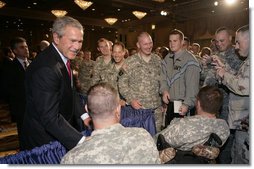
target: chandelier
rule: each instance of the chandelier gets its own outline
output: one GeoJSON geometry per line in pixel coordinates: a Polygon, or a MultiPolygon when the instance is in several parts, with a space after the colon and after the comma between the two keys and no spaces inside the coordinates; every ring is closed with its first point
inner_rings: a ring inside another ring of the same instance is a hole
{"type": "Polygon", "coordinates": [[[81,0],[75,0],[74,2],[81,8],[84,10],[86,9],[93,4],[93,2],[81,0]]]}
{"type": "Polygon", "coordinates": [[[51,10],[51,13],[55,15],[57,17],[61,17],[65,16],[68,12],[64,10],[51,10]]]}
{"type": "Polygon", "coordinates": [[[139,19],[142,19],[147,13],[146,12],[136,11],[131,12],[139,19]]]}
{"type": "Polygon", "coordinates": [[[110,25],[112,25],[119,19],[115,18],[105,18],[105,21],[110,25]]]}
{"type": "Polygon", "coordinates": [[[5,2],[0,1],[0,8],[4,7],[6,4],[5,2]]]}

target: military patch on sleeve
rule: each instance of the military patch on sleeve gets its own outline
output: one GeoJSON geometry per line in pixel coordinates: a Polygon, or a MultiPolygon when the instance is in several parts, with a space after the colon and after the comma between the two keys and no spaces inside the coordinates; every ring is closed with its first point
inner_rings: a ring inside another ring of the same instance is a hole
{"type": "Polygon", "coordinates": [[[120,76],[122,76],[124,73],[123,69],[122,71],[121,69],[118,74],[120,76]]]}
{"type": "Polygon", "coordinates": [[[241,91],[245,89],[245,87],[241,86],[239,86],[239,90],[241,91]]]}

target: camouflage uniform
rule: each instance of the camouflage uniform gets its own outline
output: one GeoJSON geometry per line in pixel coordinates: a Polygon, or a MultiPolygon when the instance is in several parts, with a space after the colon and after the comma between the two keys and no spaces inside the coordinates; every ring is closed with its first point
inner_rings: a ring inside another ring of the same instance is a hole
{"type": "Polygon", "coordinates": [[[157,140],[157,138],[156,138],[158,134],[162,134],[165,138],[165,140],[169,143],[171,147],[184,151],[191,151],[192,147],[196,145],[203,144],[209,139],[211,133],[214,133],[218,135],[224,144],[226,141],[230,133],[229,128],[225,120],[221,119],[217,119],[207,118],[197,115],[193,116],[189,116],[182,118],[175,118],[171,121],[170,125],[155,136],[155,140],[157,140]]]}
{"type": "Polygon", "coordinates": [[[78,68],[79,68],[80,65],[83,60],[83,58],[78,56],[76,56],[75,59],[71,60],[71,64],[72,68],[76,70],[78,68]]]}
{"type": "Polygon", "coordinates": [[[155,118],[156,128],[158,132],[161,127],[163,119],[163,114],[161,106],[161,99],[159,93],[159,88],[161,64],[161,58],[157,55],[152,53],[151,59],[148,63],[143,60],[138,53],[130,57],[125,60],[126,70],[119,78],[119,90],[121,94],[126,100],[127,103],[130,103],[133,99],[139,100],[142,105],[145,109],[155,109],[155,118]]]}
{"type": "Polygon", "coordinates": [[[109,69],[105,70],[103,79],[104,79],[103,82],[106,82],[110,84],[116,89],[118,90],[118,84],[119,76],[123,74],[124,73],[124,69],[123,68],[117,69],[115,63],[113,63],[113,64],[109,69]]]}
{"type": "Polygon", "coordinates": [[[162,73],[161,90],[160,88],[161,93],[166,90],[169,92],[171,101],[176,100],[183,100],[183,104],[187,105],[191,108],[194,107],[195,103],[195,97],[197,94],[199,90],[199,84],[200,72],[201,70],[198,62],[193,55],[189,52],[185,50],[181,51],[175,55],[171,53],[166,56],[162,62],[162,73]]]}
{"type": "Polygon", "coordinates": [[[248,57],[243,63],[239,70],[238,72],[237,70],[237,74],[232,74],[232,70],[227,64],[226,67],[226,71],[223,78],[222,83],[231,91],[229,95],[229,109],[228,122],[230,129],[237,129],[237,127],[241,125],[239,120],[249,115],[249,104],[250,98],[249,100],[250,86],[250,60],[248,57]]]}
{"type": "MultiPolygon", "coordinates": [[[[208,72],[204,82],[204,85],[214,85],[218,86],[223,94],[223,104],[221,112],[219,117],[225,120],[227,120],[229,111],[228,109],[229,99],[229,92],[227,88],[223,85],[221,85],[215,74],[216,74],[216,71],[214,69],[210,69],[210,71],[208,72]]],[[[242,63],[238,56],[235,52],[235,49],[232,47],[223,53],[222,52],[218,54],[218,55],[224,63],[225,64],[227,63],[230,67],[233,70],[237,72],[239,69],[242,63]]]]}
{"type": "Polygon", "coordinates": [[[232,159],[232,164],[249,164],[249,159],[250,155],[249,150],[250,143],[249,142],[249,116],[240,121],[242,121],[242,122],[240,130],[236,130],[235,134],[235,138],[232,149],[231,153],[232,159]]]}
{"type": "MultiPolygon", "coordinates": [[[[216,70],[211,68],[207,75],[204,82],[204,85],[211,85],[218,86],[220,90],[223,94],[223,104],[220,113],[219,118],[223,119],[227,121],[228,120],[229,110],[229,92],[228,88],[224,85],[220,83],[220,80],[222,79],[217,79],[216,72],[216,70]]],[[[235,72],[237,72],[239,69],[242,63],[242,62],[239,58],[239,57],[236,53],[234,48],[232,47],[230,47],[227,51],[217,54],[221,59],[227,66],[228,67],[235,72]]],[[[231,159],[230,154],[234,136],[235,135],[231,133],[229,137],[227,142],[221,150],[221,152],[219,156],[220,163],[226,164],[231,163],[231,159]]]]}
{"type": "Polygon", "coordinates": [[[93,74],[93,70],[95,63],[95,61],[91,60],[88,61],[84,60],[83,60],[80,65],[79,68],[79,79],[81,86],[81,91],[83,95],[86,95],[88,90],[91,86],[91,82],[93,74]]]}
{"type": "Polygon", "coordinates": [[[61,164],[160,164],[159,153],[155,144],[151,136],[145,129],[139,128],[125,128],[119,123],[106,128],[93,131],[91,137],[86,139],[83,143],[79,144],[71,150],[65,155],[61,161],[61,164]]]}
{"type": "Polygon", "coordinates": [[[236,74],[234,70],[232,70],[226,63],[226,71],[223,78],[222,83],[227,86],[230,91],[231,91],[229,95],[229,109],[228,122],[230,129],[236,130],[234,135],[233,145],[231,150],[232,162],[233,163],[241,164],[245,164],[249,163],[249,152],[244,143],[249,136],[249,133],[246,132],[241,130],[241,124],[240,124],[243,118],[245,118],[249,116],[250,106],[249,104],[250,100],[249,96],[250,92],[250,60],[248,56],[241,66],[239,70],[236,74]]]}
{"type": "Polygon", "coordinates": [[[107,64],[105,64],[103,57],[104,56],[99,56],[96,60],[95,64],[94,69],[91,85],[92,86],[98,83],[105,82],[109,82],[109,79],[111,79],[107,76],[112,76],[108,74],[112,71],[114,63],[113,59],[111,59],[111,61],[107,64]]]}

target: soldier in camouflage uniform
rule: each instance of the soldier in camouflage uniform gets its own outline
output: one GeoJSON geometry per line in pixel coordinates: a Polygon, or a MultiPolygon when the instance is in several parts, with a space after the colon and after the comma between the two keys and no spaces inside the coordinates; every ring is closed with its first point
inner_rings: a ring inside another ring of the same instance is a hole
{"type": "Polygon", "coordinates": [[[87,50],[84,51],[84,56],[82,61],[79,67],[79,73],[78,77],[80,82],[81,88],[81,93],[86,96],[87,94],[88,89],[91,87],[91,82],[93,74],[93,70],[95,63],[95,61],[91,60],[91,51],[87,50]]]}
{"type": "Polygon", "coordinates": [[[155,116],[156,130],[160,132],[163,120],[163,111],[161,101],[159,94],[159,88],[161,64],[161,59],[157,54],[152,53],[153,43],[151,36],[147,32],[142,32],[138,37],[137,47],[139,48],[138,52],[125,60],[126,69],[125,73],[120,76],[119,81],[119,90],[121,95],[125,98],[127,103],[135,109],[155,109],[155,116]]]}
{"type": "MultiPolygon", "coordinates": [[[[214,58],[220,58],[220,59],[223,63],[228,65],[233,71],[237,72],[242,64],[242,60],[240,60],[240,59],[231,43],[232,37],[229,30],[225,27],[221,27],[216,30],[215,35],[215,40],[217,48],[219,52],[220,53],[216,53],[216,57],[215,55],[211,56],[214,58]]],[[[213,67],[208,73],[206,79],[205,77],[204,85],[214,85],[219,87],[223,93],[223,105],[219,115],[219,118],[221,118],[227,121],[228,120],[229,108],[228,110],[229,104],[229,91],[227,87],[221,83],[221,79],[216,75],[216,71],[213,67]]],[[[227,164],[231,163],[230,150],[231,152],[232,143],[233,139],[233,135],[230,135],[229,139],[225,145],[226,146],[221,149],[222,150],[219,157],[220,161],[220,163],[227,164]]],[[[212,63],[216,63],[209,57],[205,59],[209,67],[212,61],[212,63]]]]}
{"type": "Polygon", "coordinates": [[[83,59],[84,53],[82,50],[80,51],[79,52],[74,60],[71,61],[71,66],[73,70],[79,71],[79,67],[83,59]]]}
{"type": "MultiPolygon", "coordinates": [[[[227,63],[230,67],[232,69],[235,71],[238,71],[242,63],[242,61],[239,57],[235,51],[234,47],[233,47],[231,42],[232,38],[228,29],[224,27],[221,27],[216,30],[215,34],[216,44],[219,51],[219,53],[212,53],[214,54],[222,60],[224,64],[227,63]]],[[[206,78],[204,82],[204,85],[214,85],[218,86],[222,90],[224,98],[224,101],[222,109],[220,114],[220,118],[227,120],[228,114],[228,100],[229,100],[228,96],[228,92],[227,88],[223,85],[221,84],[220,79],[217,75],[216,77],[216,73],[215,69],[211,69],[208,73],[206,78]]],[[[212,59],[208,57],[206,60],[208,66],[211,65],[212,59]]]]}
{"type": "Polygon", "coordinates": [[[112,49],[113,63],[111,67],[111,69],[107,69],[105,73],[107,76],[104,77],[104,82],[106,82],[110,84],[116,89],[118,90],[118,79],[121,74],[123,74],[124,70],[124,64],[125,60],[124,58],[125,52],[125,48],[124,44],[120,42],[117,42],[113,44],[112,49]]]}
{"type": "Polygon", "coordinates": [[[244,140],[248,135],[247,131],[242,131],[241,127],[241,120],[249,116],[249,110],[250,112],[249,106],[250,98],[249,100],[250,86],[250,62],[249,53],[250,43],[249,26],[247,25],[238,29],[236,33],[236,37],[235,41],[236,43],[235,47],[238,52],[240,56],[246,58],[238,71],[235,71],[227,64],[224,65],[220,60],[216,60],[217,66],[216,68],[218,76],[222,79],[222,83],[227,86],[230,91],[229,98],[229,108],[228,123],[231,130],[235,134],[234,145],[232,149],[232,163],[246,163],[247,159],[246,159],[245,155],[241,155],[242,151],[239,151],[239,147],[244,147],[244,140]]]}
{"type": "Polygon", "coordinates": [[[130,128],[124,127],[119,123],[120,119],[120,115],[121,107],[119,103],[119,96],[117,90],[110,85],[106,83],[102,83],[94,86],[89,90],[88,95],[88,100],[87,107],[89,111],[93,121],[95,129],[90,137],[86,138],[86,139],[83,143],[79,144],[67,153],[61,160],[61,164],[160,164],[159,153],[151,135],[143,128],[130,128]]]}
{"type": "Polygon", "coordinates": [[[225,120],[221,119],[217,119],[216,117],[222,104],[223,97],[221,91],[216,87],[206,86],[201,88],[197,96],[196,106],[197,114],[194,116],[189,116],[182,118],[175,118],[171,121],[170,125],[155,136],[155,142],[157,142],[157,135],[162,134],[166,141],[170,146],[179,150],[186,151],[191,151],[192,147],[197,145],[204,144],[209,138],[212,133],[217,134],[222,141],[222,145],[225,143],[230,133],[229,128],[225,120]]]}
{"type": "Polygon", "coordinates": [[[113,60],[111,54],[111,46],[108,40],[104,38],[102,38],[98,40],[98,48],[97,46],[98,51],[100,51],[102,55],[97,58],[95,63],[93,75],[91,85],[92,86],[98,83],[103,82],[107,82],[107,77],[109,72],[112,70],[114,61],[113,60]]]}

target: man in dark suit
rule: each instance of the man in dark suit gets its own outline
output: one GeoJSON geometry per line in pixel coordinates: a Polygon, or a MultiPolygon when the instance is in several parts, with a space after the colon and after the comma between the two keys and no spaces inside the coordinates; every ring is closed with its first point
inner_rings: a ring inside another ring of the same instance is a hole
{"type": "Polygon", "coordinates": [[[56,140],[63,144],[67,149],[71,149],[79,143],[83,142],[85,138],[77,129],[77,121],[82,118],[85,121],[87,114],[83,114],[83,110],[76,93],[73,83],[73,75],[68,65],[69,61],[75,58],[82,46],[83,40],[83,27],[77,20],[70,17],[60,17],[62,18],[57,18],[53,25],[52,31],[53,35],[53,43],[36,57],[27,70],[25,83],[26,89],[26,100],[27,98],[26,112],[23,125],[21,149],[31,149],[56,140]]]}
{"type": "Polygon", "coordinates": [[[25,39],[21,37],[16,37],[11,40],[10,45],[11,49],[15,55],[15,57],[12,62],[6,65],[3,69],[3,86],[5,98],[9,104],[10,111],[12,122],[16,122],[17,123],[17,127],[19,138],[20,136],[20,132],[23,121],[25,110],[26,103],[25,90],[25,84],[24,86],[25,78],[25,71],[31,61],[28,60],[29,53],[28,46],[25,39]]]}

